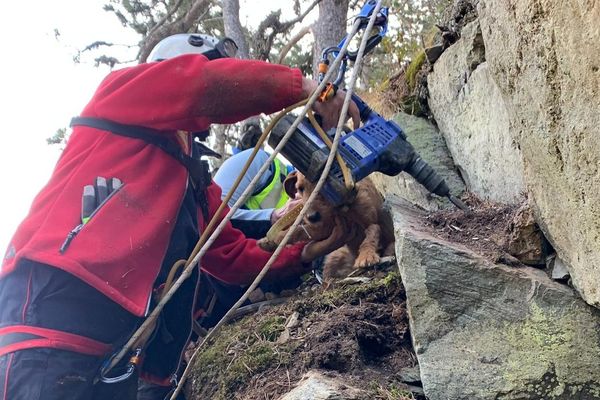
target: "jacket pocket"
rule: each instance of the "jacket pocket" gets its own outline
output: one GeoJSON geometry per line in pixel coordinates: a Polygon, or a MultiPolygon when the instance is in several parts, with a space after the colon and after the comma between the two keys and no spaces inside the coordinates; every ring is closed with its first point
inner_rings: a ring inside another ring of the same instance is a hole
{"type": "MultiPolygon", "coordinates": [[[[124,186],[122,183],[120,186],[111,191],[97,207],[93,211],[90,215],[83,218],[82,216],[82,222],[70,231],[67,236],[60,248],[59,251],[62,255],[67,249],[72,241],[93,218],[124,186]]],[[[86,195],[86,193],[84,189],[84,199],[86,195]]],[[[85,200],[81,202],[85,204],[85,200]]]]}

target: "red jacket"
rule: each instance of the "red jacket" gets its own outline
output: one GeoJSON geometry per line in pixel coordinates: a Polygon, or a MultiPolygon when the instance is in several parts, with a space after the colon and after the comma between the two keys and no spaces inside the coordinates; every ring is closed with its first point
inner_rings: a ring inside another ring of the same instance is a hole
{"type": "MultiPolygon", "coordinates": [[[[153,284],[160,269],[188,182],[188,172],[182,165],[154,145],[93,128],[82,126],[75,128],[49,181],[34,200],[29,213],[13,237],[3,261],[0,278],[15,268],[22,257],[60,268],[80,278],[134,314],[141,317],[146,311],[153,284]],[[59,249],[72,229],[80,223],[81,200],[83,187],[93,183],[97,176],[118,177],[124,185],[82,228],[62,254],[59,249]]],[[[113,72],[103,81],[81,115],[106,119],[123,124],[138,125],[161,130],[170,135],[188,152],[191,138],[187,132],[207,130],[211,123],[232,123],[260,113],[273,113],[301,99],[301,74],[299,70],[262,62],[231,59],[207,60],[204,56],[186,55],[165,61],[138,65],[113,72]]],[[[207,272],[228,283],[243,284],[251,281],[271,255],[258,248],[254,240],[247,239],[229,224],[201,261],[201,265],[207,272]]],[[[273,275],[294,275],[303,271],[299,256],[304,245],[300,244],[286,248],[272,268],[273,275]]],[[[207,191],[211,217],[221,202],[220,189],[213,183],[207,191]]],[[[197,216],[201,232],[207,224],[199,211],[197,216]]]]}

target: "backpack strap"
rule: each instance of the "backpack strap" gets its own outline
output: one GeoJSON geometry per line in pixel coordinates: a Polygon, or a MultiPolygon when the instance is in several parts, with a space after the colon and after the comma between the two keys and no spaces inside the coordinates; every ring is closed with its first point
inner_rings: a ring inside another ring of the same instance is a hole
{"type": "MultiPolygon", "coordinates": [[[[191,157],[184,153],[178,145],[164,136],[160,135],[160,131],[140,126],[122,124],[112,121],[100,118],[88,117],[73,117],[69,126],[86,126],[110,132],[118,135],[142,140],[148,143],[158,147],[183,165],[188,171],[194,185],[196,197],[200,204],[205,219],[208,219],[208,206],[205,191],[210,184],[211,180],[211,176],[207,161],[191,157]]],[[[193,143],[199,148],[201,155],[205,155],[219,158],[222,156],[200,143],[193,143]]]]}

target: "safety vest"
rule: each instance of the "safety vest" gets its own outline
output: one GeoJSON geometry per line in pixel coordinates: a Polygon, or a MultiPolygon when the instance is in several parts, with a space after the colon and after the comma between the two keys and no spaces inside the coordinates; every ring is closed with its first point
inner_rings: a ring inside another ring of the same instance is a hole
{"type": "Polygon", "coordinates": [[[287,175],[287,169],[283,163],[278,159],[274,159],[273,163],[274,169],[269,183],[257,194],[249,198],[245,205],[249,209],[257,209],[280,208],[286,203],[289,198],[283,187],[283,180],[287,175]]]}

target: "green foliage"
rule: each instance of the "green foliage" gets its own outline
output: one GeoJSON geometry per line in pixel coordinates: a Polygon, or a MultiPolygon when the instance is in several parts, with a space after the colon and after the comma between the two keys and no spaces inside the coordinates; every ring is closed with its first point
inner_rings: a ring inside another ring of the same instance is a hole
{"type": "Polygon", "coordinates": [[[350,285],[342,286],[333,290],[324,291],[320,296],[311,299],[311,301],[298,301],[295,305],[296,309],[302,315],[311,313],[317,311],[323,311],[339,307],[345,304],[350,304],[355,305],[365,301],[370,302],[381,302],[397,293],[401,287],[401,278],[399,273],[393,272],[387,274],[384,278],[357,285],[350,285]]]}
{"type": "Polygon", "coordinates": [[[196,392],[206,390],[200,386],[210,383],[217,389],[212,398],[217,399],[230,399],[235,390],[246,382],[253,376],[279,363],[285,364],[289,362],[291,352],[293,348],[285,345],[278,345],[274,343],[284,329],[285,317],[279,316],[260,316],[256,318],[247,318],[240,322],[227,328],[227,333],[219,335],[213,343],[207,346],[199,353],[195,363],[197,373],[195,381],[199,382],[199,387],[194,387],[192,391],[196,392]]]}
{"type": "Polygon", "coordinates": [[[224,31],[221,7],[212,0],[168,0],[164,1],[152,0],[109,0],[103,7],[104,11],[114,14],[122,26],[131,30],[140,35],[141,39],[139,43],[118,44],[118,48],[114,48],[117,44],[99,40],[80,50],[74,58],[74,62],[79,63],[86,57],[93,57],[96,66],[103,64],[112,67],[121,64],[130,63],[137,60],[144,59],[150,48],[161,39],[173,33],[201,31],[214,36],[222,36],[224,31]],[[130,57],[131,51],[124,52],[128,56],[123,56],[123,49],[139,49],[140,51],[135,59],[123,59],[123,57],[130,57]],[[203,7],[194,9],[195,3],[202,3],[203,7]]]}
{"type": "Polygon", "coordinates": [[[284,329],[284,325],[286,321],[285,317],[277,316],[270,319],[264,320],[257,330],[259,335],[266,340],[272,342],[276,340],[284,329]]]}
{"type": "MultiPolygon", "coordinates": [[[[196,1],[194,0],[184,0],[180,2],[176,0],[159,1],[157,0],[109,0],[109,3],[104,6],[104,10],[115,14],[123,26],[130,28],[144,37],[153,29],[160,24],[167,24],[183,20],[186,16],[196,1]]],[[[205,21],[203,28],[210,34],[223,34],[222,12],[220,7],[216,7],[211,4],[213,2],[207,2],[204,12],[199,22],[205,21]]]]}
{"type": "MultiPolygon", "coordinates": [[[[123,60],[124,57],[133,58],[131,51],[123,53],[123,47],[138,49],[137,60],[144,59],[152,47],[161,39],[175,32],[201,32],[216,36],[224,36],[223,10],[220,2],[215,0],[106,0],[103,10],[115,15],[120,24],[140,35],[140,42],[118,45],[99,39],[80,51],[74,58],[74,62],[82,62],[83,56],[92,57],[95,65],[105,64],[112,68],[135,60],[123,60]]],[[[385,3],[391,8],[388,31],[381,44],[364,59],[364,67],[361,72],[361,83],[363,88],[371,88],[381,86],[393,75],[400,71],[413,56],[421,51],[426,40],[422,37],[433,28],[435,23],[440,21],[442,13],[453,0],[391,0],[385,3]]],[[[299,22],[295,25],[277,11],[264,10],[261,23],[254,30],[243,27],[245,37],[248,41],[251,56],[276,62],[281,51],[291,38],[291,32],[294,26],[306,25],[306,22],[299,22]]],[[[285,64],[300,68],[305,76],[312,76],[313,43],[315,38],[308,34],[288,51],[285,64]]],[[[312,5],[313,0],[285,0],[292,5],[297,18],[312,5]]],[[[349,22],[365,3],[360,1],[351,2],[348,14],[349,22]]],[[[231,136],[237,137],[237,127],[231,136]]]]}
{"type": "MultiPolygon", "coordinates": [[[[371,87],[376,86],[401,70],[403,66],[422,51],[428,41],[429,33],[436,29],[435,24],[440,22],[445,9],[452,4],[452,0],[391,0],[390,5],[388,31],[380,45],[367,57],[366,62],[368,74],[362,78],[367,80],[366,85],[371,87]]],[[[363,2],[359,2],[358,7],[362,6],[363,2]]]]}
{"type": "Polygon", "coordinates": [[[286,59],[286,63],[301,70],[304,76],[312,76],[312,58],[313,60],[312,52],[312,48],[309,50],[304,50],[296,45],[290,51],[286,59]]]}
{"type": "Polygon", "coordinates": [[[61,129],[57,129],[57,130],[53,136],[46,138],[46,141],[48,145],[54,145],[56,144],[63,145],[66,143],[67,137],[66,132],[67,134],[67,129],[65,128],[59,128],[61,129]]]}
{"type": "MultiPolygon", "coordinates": [[[[249,383],[251,379],[267,371],[280,369],[303,370],[308,360],[297,355],[304,346],[303,340],[291,340],[279,343],[278,339],[284,331],[287,317],[297,311],[301,317],[306,317],[313,313],[317,316],[348,304],[357,305],[367,303],[387,304],[393,299],[405,299],[399,273],[393,272],[364,284],[343,286],[325,291],[297,297],[291,302],[254,315],[248,316],[234,323],[225,326],[212,342],[205,344],[198,354],[193,365],[191,394],[191,398],[232,399],[237,391],[249,383]]],[[[390,393],[402,393],[392,385],[384,387],[373,394],[390,393]]],[[[379,397],[374,399],[387,399],[407,400],[411,397],[379,397]]]]}
{"type": "MultiPolygon", "coordinates": [[[[367,84],[371,85],[375,82],[380,82],[399,70],[423,45],[422,35],[429,30],[435,23],[440,21],[442,13],[453,2],[449,0],[393,0],[389,2],[390,16],[388,32],[382,43],[370,56],[366,61],[368,73],[367,84]]],[[[128,45],[143,48],[146,38],[163,30],[165,35],[172,33],[173,28],[179,26],[179,31],[200,31],[217,36],[222,36],[224,32],[222,8],[220,2],[209,0],[202,2],[202,11],[195,21],[187,21],[190,11],[199,4],[199,0],[109,0],[102,9],[113,14],[123,26],[133,30],[141,36],[141,42],[128,45]]],[[[113,54],[99,54],[115,44],[99,40],[84,49],[82,53],[95,53],[95,64],[106,64],[112,66],[132,60],[121,60],[113,54]]],[[[297,66],[308,74],[309,70],[312,45],[305,43],[301,46],[296,46],[290,51],[288,64],[297,66]]],[[[289,39],[289,31],[276,36],[266,57],[271,60],[275,60],[279,50],[289,39]]],[[[292,2],[294,11],[297,15],[313,1],[306,0],[287,0],[292,2]]],[[[364,3],[363,1],[352,2],[349,12],[349,17],[357,13],[364,3]]],[[[252,54],[264,53],[265,49],[260,48],[264,43],[250,43],[251,46],[258,46],[258,49],[250,50],[252,54]]],[[[279,18],[275,18],[273,28],[285,23],[279,18]]],[[[250,39],[256,32],[245,31],[245,36],[250,39]]],[[[75,57],[76,62],[81,61],[81,53],[75,57]]]]}
{"type": "MultiPolygon", "coordinates": [[[[292,67],[299,68],[302,72],[304,76],[312,76],[313,47],[312,44],[313,39],[311,34],[307,34],[304,38],[294,45],[288,52],[281,63],[292,67]]],[[[280,54],[283,49],[288,43],[292,35],[286,34],[279,37],[274,41],[269,59],[273,61],[278,60],[280,54]]]]}

